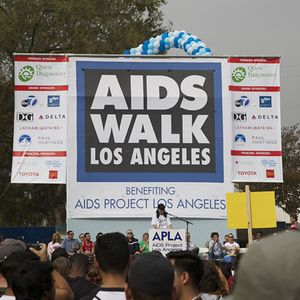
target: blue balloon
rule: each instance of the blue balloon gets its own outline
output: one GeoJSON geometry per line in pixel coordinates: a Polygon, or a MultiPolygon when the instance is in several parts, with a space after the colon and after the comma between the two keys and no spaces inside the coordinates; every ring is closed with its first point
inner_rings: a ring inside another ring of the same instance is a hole
{"type": "Polygon", "coordinates": [[[130,50],[130,54],[133,55],[136,53],[136,49],[135,48],[131,48],[130,50]]]}
{"type": "Polygon", "coordinates": [[[187,41],[183,44],[183,48],[186,52],[187,48],[187,47],[190,43],[187,41]]]}
{"type": "Polygon", "coordinates": [[[198,48],[197,48],[192,51],[192,55],[196,55],[198,51],[198,48]]]}
{"type": "Polygon", "coordinates": [[[174,47],[177,48],[178,48],[178,43],[179,37],[175,37],[177,38],[174,38],[174,47]]]}
{"type": "Polygon", "coordinates": [[[140,45],[138,47],[129,49],[124,51],[124,54],[129,55],[149,55],[158,54],[167,50],[173,47],[178,48],[183,48],[186,53],[190,55],[211,55],[211,49],[207,48],[206,47],[202,40],[195,36],[191,34],[184,31],[175,31],[173,32],[165,32],[160,35],[156,37],[152,37],[148,40],[146,40],[140,45]]]}
{"type": "Polygon", "coordinates": [[[164,39],[167,37],[168,37],[168,33],[164,33],[161,35],[163,40],[164,39]]]}
{"type": "Polygon", "coordinates": [[[194,38],[190,37],[187,41],[188,43],[192,43],[190,42],[194,41],[194,38]]]}

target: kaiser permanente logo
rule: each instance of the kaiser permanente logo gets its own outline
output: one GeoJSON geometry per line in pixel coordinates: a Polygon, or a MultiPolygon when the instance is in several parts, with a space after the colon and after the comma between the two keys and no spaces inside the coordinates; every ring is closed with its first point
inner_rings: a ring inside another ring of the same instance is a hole
{"type": "Polygon", "coordinates": [[[233,82],[238,83],[244,80],[246,76],[246,69],[242,67],[238,67],[234,69],[232,73],[232,78],[233,82]]]}
{"type": "Polygon", "coordinates": [[[34,77],[35,72],[33,67],[28,65],[29,66],[26,66],[22,67],[18,74],[20,81],[25,82],[29,81],[30,80],[34,77]]]}

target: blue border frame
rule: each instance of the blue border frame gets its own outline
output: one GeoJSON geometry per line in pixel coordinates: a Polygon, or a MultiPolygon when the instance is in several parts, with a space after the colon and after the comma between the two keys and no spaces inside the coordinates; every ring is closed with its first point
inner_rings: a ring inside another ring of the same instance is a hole
{"type": "Polygon", "coordinates": [[[196,62],[192,63],[178,62],[124,62],[120,61],[116,62],[90,61],[76,61],[77,90],[77,179],[78,182],[224,182],[223,147],[223,137],[222,98],[222,84],[221,63],[212,63],[196,62]],[[84,90],[84,71],[87,69],[104,69],[121,70],[125,69],[142,70],[214,70],[215,122],[215,151],[216,172],[212,173],[198,172],[200,173],[192,172],[161,173],[155,172],[116,172],[112,173],[100,172],[85,172],[85,144],[84,140],[85,134],[85,126],[84,101],[85,97],[84,90]]]}

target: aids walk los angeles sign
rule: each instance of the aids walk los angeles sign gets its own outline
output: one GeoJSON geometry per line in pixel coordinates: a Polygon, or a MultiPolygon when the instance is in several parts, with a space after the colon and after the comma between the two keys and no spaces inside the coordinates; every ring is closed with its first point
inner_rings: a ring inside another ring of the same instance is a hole
{"type": "Polygon", "coordinates": [[[225,217],[225,190],[232,190],[229,173],[224,166],[228,166],[230,159],[228,155],[230,150],[224,143],[224,139],[230,139],[230,104],[224,106],[224,99],[229,100],[225,72],[227,60],[217,59],[150,59],[92,58],[70,57],[69,68],[70,75],[69,110],[69,136],[68,181],[68,217],[77,217],[150,216],[159,203],[163,203],[174,212],[180,210],[182,216],[198,216],[225,217]]]}

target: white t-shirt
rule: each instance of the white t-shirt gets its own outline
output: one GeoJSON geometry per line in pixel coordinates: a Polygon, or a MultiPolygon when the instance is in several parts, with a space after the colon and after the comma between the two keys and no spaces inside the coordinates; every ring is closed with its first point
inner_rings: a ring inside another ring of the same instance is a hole
{"type": "Polygon", "coordinates": [[[118,288],[101,288],[101,289],[96,295],[93,299],[94,300],[126,300],[125,293],[124,289],[118,288]]]}
{"type": "Polygon", "coordinates": [[[158,229],[167,229],[171,226],[171,222],[169,216],[165,217],[164,215],[160,215],[158,219],[156,216],[156,212],[155,215],[153,215],[151,223],[152,226],[156,225],[158,229]]]}
{"type": "Polygon", "coordinates": [[[240,247],[238,243],[236,242],[231,243],[227,242],[226,242],[224,246],[226,250],[226,254],[229,255],[236,255],[236,249],[239,249],[240,247]]]}

